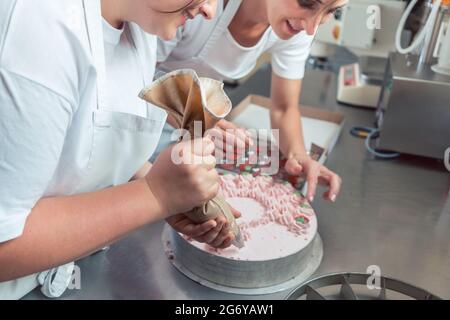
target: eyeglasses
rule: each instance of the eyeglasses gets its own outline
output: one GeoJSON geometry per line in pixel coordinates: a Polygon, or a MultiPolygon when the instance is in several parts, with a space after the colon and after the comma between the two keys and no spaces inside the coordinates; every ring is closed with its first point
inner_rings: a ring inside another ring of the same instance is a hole
{"type": "Polygon", "coordinates": [[[210,0],[191,0],[190,2],[183,7],[179,9],[171,11],[162,11],[158,10],[158,12],[163,13],[172,14],[177,13],[181,13],[185,15],[190,16],[190,15],[189,11],[192,10],[196,9],[200,7],[204,4],[208,2],[210,0]]]}

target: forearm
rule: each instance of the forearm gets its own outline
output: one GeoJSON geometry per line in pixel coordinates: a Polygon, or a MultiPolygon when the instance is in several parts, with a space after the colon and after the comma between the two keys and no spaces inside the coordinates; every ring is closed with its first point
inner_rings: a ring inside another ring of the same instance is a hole
{"type": "Polygon", "coordinates": [[[61,265],[87,255],[117,240],[131,232],[149,223],[165,218],[166,214],[159,205],[157,200],[153,195],[145,180],[138,180],[124,185],[100,191],[68,197],[49,198],[40,200],[30,214],[27,220],[22,237],[0,244],[0,282],[6,281],[61,265]]]}
{"type": "Polygon", "coordinates": [[[301,80],[292,80],[284,79],[274,74],[272,76],[272,90],[271,95],[272,99],[271,114],[272,127],[280,130],[280,147],[283,154],[289,158],[284,168],[291,174],[297,175],[301,173],[305,174],[308,183],[307,198],[312,203],[316,192],[317,183],[327,183],[331,187],[323,196],[331,201],[335,201],[340,189],[341,181],[338,176],[308,156],[304,143],[303,132],[301,121],[301,113],[298,107],[300,98],[301,88],[301,80]]]}
{"type": "Polygon", "coordinates": [[[273,129],[279,129],[280,148],[283,154],[287,157],[295,155],[306,155],[306,149],[304,144],[303,131],[301,120],[301,113],[298,106],[301,92],[301,80],[288,80],[273,74],[272,78],[271,99],[272,103],[271,108],[271,124],[273,129]]]}
{"type": "Polygon", "coordinates": [[[282,110],[279,108],[272,108],[271,115],[271,124],[273,129],[279,129],[280,150],[287,157],[294,155],[306,155],[307,152],[304,143],[303,134],[303,130],[301,122],[301,114],[297,106],[293,107],[287,107],[282,110]]]}

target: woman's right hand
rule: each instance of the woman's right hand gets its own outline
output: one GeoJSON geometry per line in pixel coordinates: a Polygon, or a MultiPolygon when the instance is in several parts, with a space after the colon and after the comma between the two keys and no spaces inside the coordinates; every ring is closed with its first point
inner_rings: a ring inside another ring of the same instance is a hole
{"type": "Polygon", "coordinates": [[[216,160],[213,155],[215,147],[213,142],[208,138],[202,138],[179,143],[163,151],[156,160],[150,172],[146,175],[145,179],[149,187],[168,217],[181,213],[188,212],[215,197],[219,190],[219,177],[217,171],[215,170],[216,160]]]}

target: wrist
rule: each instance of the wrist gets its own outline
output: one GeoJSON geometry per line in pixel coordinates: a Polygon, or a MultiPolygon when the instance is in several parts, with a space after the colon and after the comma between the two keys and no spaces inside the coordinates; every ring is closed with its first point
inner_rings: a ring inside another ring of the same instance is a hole
{"type": "Polygon", "coordinates": [[[164,200],[161,196],[157,191],[157,188],[153,187],[146,178],[141,178],[135,181],[138,184],[143,188],[147,202],[149,206],[147,211],[150,212],[151,216],[159,220],[164,219],[170,216],[169,210],[164,200]]]}
{"type": "Polygon", "coordinates": [[[287,155],[287,159],[298,159],[296,160],[304,159],[308,159],[309,157],[309,155],[307,151],[303,149],[304,150],[293,150],[288,152],[287,155]]]}
{"type": "Polygon", "coordinates": [[[152,165],[150,162],[146,162],[140,169],[131,179],[130,181],[133,181],[138,180],[142,178],[146,178],[144,177],[148,174],[152,167],[152,165]]]}

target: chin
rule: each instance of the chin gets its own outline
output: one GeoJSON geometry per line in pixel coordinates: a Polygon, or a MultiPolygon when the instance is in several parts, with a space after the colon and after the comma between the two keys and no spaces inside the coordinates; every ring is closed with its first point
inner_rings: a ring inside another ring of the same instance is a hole
{"type": "Polygon", "coordinates": [[[273,31],[280,39],[285,40],[289,40],[292,36],[292,35],[285,24],[285,18],[277,17],[269,17],[269,23],[272,28],[273,31]]]}
{"type": "Polygon", "coordinates": [[[278,37],[283,40],[289,40],[293,35],[289,32],[285,30],[280,26],[276,26],[278,27],[272,27],[273,30],[278,37]]]}
{"type": "Polygon", "coordinates": [[[175,28],[175,30],[167,30],[158,35],[159,37],[165,41],[169,41],[175,38],[177,33],[175,28]]]}

